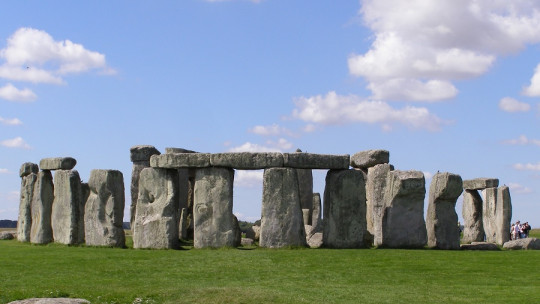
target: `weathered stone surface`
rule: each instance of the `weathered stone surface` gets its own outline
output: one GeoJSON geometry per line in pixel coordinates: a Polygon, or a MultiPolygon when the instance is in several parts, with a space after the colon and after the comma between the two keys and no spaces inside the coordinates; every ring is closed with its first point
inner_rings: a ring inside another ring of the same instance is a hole
{"type": "Polygon", "coordinates": [[[485,236],[485,242],[496,243],[497,239],[496,234],[497,234],[496,223],[497,201],[497,188],[487,188],[482,190],[483,202],[482,217],[483,221],[483,225],[485,236]]]}
{"type": "Polygon", "coordinates": [[[0,232],[0,240],[10,240],[14,239],[14,237],[13,233],[6,231],[2,232],[0,232]]]}
{"type": "Polygon", "coordinates": [[[312,215],[312,225],[317,231],[317,229],[321,229],[322,231],[322,219],[321,204],[321,200],[320,193],[313,193],[312,204],[313,208],[312,215]]]}
{"type": "Polygon", "coordinates": [[[29,299],[21,300],[9,302],[8,304],[88,304],[92,303],[84,299],[70,298],[33,298],[29,299]]]}
{"type": "Polygon", "coordinates": [[[90,195],[90,188],[88,184],[89,183],[81,183],[81,204],[79,208],[79,230],[78,228],[79,234],[79,239],[81,243],[85,243],[85,206],[88,199],[90,195]]]}
{"type": "Polygon", "coordinates": [[[205,168],[197,170],[195,182],[194,197],[194,248],[203,248],[238,247],[240,241],[237,237],[238,230],[235,224],[233,212],[233,192],[234,170],[229,168],[215,168],[205,168]]]}
{"type": "Polygon", "coordinates": [[[522,238],[524,239],[519,239],[505,242],[503,246],[504,249],[515,250],[519,250],[523,249],[530,250],[540,250],[540,239],[534,238],[522,238]]]}
{"type": "Polygon", "coordinates": [[[153,155],[157,155],[161,154],[154,146],[148,145],[138,145],[130,148],[130,158],[132,162],[149,161],[151,156],[153,155]]]}
{"type": "Polygon", "coordinates": [[[32,174],[36,174],[39,172],[39,168],[38,165],[30,162],[27,162],[22,164],[20,169],[19,172],[19,176],[22,177],[32,174]]]}
{"type": "Polygon", "coordinates": [[[495,178],[475,178],[477,179],[465,180],[463,182],[463,188],[467,190],[482,190],[488,188],[494,188],[498,187],[499,183],[499,180],[495,178]]]}
{"type": "Polygon", "coordinates": [[[497,198],[496,215],[495,222],[496,244],[502,245],[510,240],[510,233],[512,213],[512,208],[510,192],[509,187],[505,186],[497,188],[497,198]]]}
{"type": "Polygon", "coordinates": [[[385,204],[382,221],[382,243],[376,243],[377,246],[393,248],[420,248],[425,246],[427,242],[427,234],[424,215],[425,181],[423,173],[418,171],[400,171],[396,170],[388,173],[388,179],[384,198],[385,204]]]}
{"type": "Polygon", "coordinates": [[[385,206],[384,195],[386,190],[387,178],[389,172],[394,170],[393,166],[389,164],[381,164],[368,168],[366,187],[366,213],[367,229],[374,239],[373,243],[382,244],[382,220],[385,206]]]}
{"type": "Polygon", "coordinates": [[[37,173],[31,173],[26,175],[22,176],[21,182],[20,199],[19,212],[18,216],[17,229],[17,237],[20,242],[30,242],[30,238],[32,222],[32,217],[31,208],[34,189],[35,185],[37,181],[37,173]]]}
{"type": "Polygon", "coordinates": [[[160,168],[169,168],[173,169],[180,168],[203,168],[211,166],[210,162],[210,158],[211,154],[207,153],[178,153],[174,154],[169,154],[155,155],[151,157],[150,162],[151,167],[160,168]]]}
{"type": "Polygon", "coordinates": [[[308,209],[307,218],[307,222],[304,224],[312,225],[313,200],[313,177],[311,169],[297,169],[298,182],[300,201],[302,209],[308,209]]]}
{"type": "Polygon", "coordinates": [[[367,169],[376,165],[389,163],[389,151],[385,150],[369,150],[365,151],[361,151],[351,156],[350,161],[350,165],[354,168],[367,169]]]}
{"type": "Polygon", "coordinates": [[[324,154],[302,153],[283,153],[284,161],[284,167],[306,169],[348,169],[349,167],[350,155],[332,155],[324,154]]]}
{"type": "Polygon", "coordinates": [[[310,218],[310,210],[308,209],[302,209],[303,219],[304,226],[305,225],[307,225],[312,226],[309,224],[310,218]]]}
{"type": "Polygon", "coordinates": [[[74,168],[76,164],[77,163],[75,159],[71,157],[58,157],[54,158],[45,158],[40,161],[39,168],[41,168],[41,170],[70,170],[74,168]]]}
{"type": "Polygon", "coordinates": [[[259,241],[260,239],[260,235],[261,227],[257,225],[253,225],[252,228],[254,232],[254,240],[259,241]]]}
{"type": "Polygon", "coordinates": [[[308,246],[311,248],[320,248],[323,244],[323,233],[321,232],[316,232],[318,233],[314,233],[308,240],[308,246]]]}
{"type": "Polygon", "coordinates": [[[187,238],[187,233],[188,227],[189,225],[187,215],[188,217],[188,212],[186,208],[182,208],[181,210],[179,224],[179,235],[180,239],[186,240],[187,238]]]}
{"type": "Polygon", "coordinates": [[[198,152],[182,148],[167,147],[169,148],[165,148],[165,153],[169,154],[182,153],[198,153],[198,152]]]}
{"type": "Polygon", "coordinates": [[[367,231],[366,220],[366,192],[364,175],[361,171],[353,170],[331,170],[327,172],[324,196],[324,204],[323,208],[325,223],[323,230],[323,242],[325,247],[334,248],[365,248],[370,245],[364,243],[365,235],[367,231]]]}
{"type": "Polygon", "coordinates": [[[463,237],[462,242],[464,243],[479,242],[483,241],[485,236],[482,217],[483,202],[482,198],[477,190],[468,190],[466,188],[463,194],[463,198],[462,215],[464,220],[464,224],[463,237]]]}
{"type": "Polygon", "coordinates": [[[171,170],[156,168],[145,168],[140,172],[139,188],[139,192],[133,231],[133,240],[134,248],[152,248],[156,249],[175,248],[179,247],[178,227],[179,219],[178,210],[177,187],[178,183],[176,170],[171,170]]]}
{"type": "Polygon", "coordinates": [[[260,241],[260,246],[270,248],[278,248],[290,246],[306,246],[306,240],[298,188],[297,171],[290,168],[272,168],[264,170],[263,185],[263,196],[260,241]]]}
{"type": "Polygon", "coordinates": [[[500,249],[496,244],[485,242],[473,242],[470,244],[462,244],[461,247],[462,250],[500,250],[500,249]]]}
{"type": "Polygon", "coordinates": [[[210,159],[210,165],[217,167],[223,167],[250,170],[255,170],[276,167],[283,167],[283,154],[276,152],[231,152],[229,153],[219,153],[211,154],[210,159]]]}
{"type": "Polygon", "coordinates": [[[85,206],[84,220],[86,244],[92,246],[100,246],[125,247],[125,234],[123,228],[123,220],[125,201],[123,176],[121,172],[116,170],[92,170],[90,176],[88,184],[90,189],[90,193],[85,206]]]}
{"type": "Polygon", "coordinates": [[[241,246],[243,246],[248,247],[253,246],[254,242],[254,240],[250,238],[242,238],[241,241],[241,246]]]}
{"type": "Polygon", "coordinates": [[[458,217],[455,208],[457,199],[461,194],[463,190],[462,180],[459,175],[445,172],[446,173],[436,173],[432,180],[429,191],[429,199],[426,222],[428,241],[428,246],[434,248],[455,250],[460,249],[460,233],[458,225],[458,217]]]}
{"type": "Polygon", "coordinates": [[[54,177],[54,199],[52,207],[51,221],[54,241],[60,243],[69,245],[74,244],[78,244],[82,242],[79,238],[79,231],[81,199],[81,180],[77,170],[56,170],[54,177]]]}
{"type": "Polygon", "coordinates": [[[30,239],[30,243],[43,244],[52,242],[53,236],[51,222],[52,205],[54,198],[54,188],[52,175],[50,171],[46,170],[38,173],[33,193],[31,209],[32,217],[32,221],[30,239]]]}

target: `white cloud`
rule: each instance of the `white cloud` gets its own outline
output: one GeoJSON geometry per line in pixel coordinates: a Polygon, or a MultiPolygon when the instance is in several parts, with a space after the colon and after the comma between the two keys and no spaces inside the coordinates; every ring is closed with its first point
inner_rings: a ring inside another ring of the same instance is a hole
{"type": "Polygon", "coordinates": [[[513,168],[517,170],[519,170],[540,171],[540,162],[536,164],[529,163],[525,164],[518,163],[513,165],[513,168]]]}
{"type": "Polygon", "coordinates": [[[498,105],[501,110],[508,112],[526,112],[530,110],[530,105],[528,104],[509,97],[505,97],[500,100],[498,105]]]}
{"type": "Polygon", "coordinates": [[[282,134],[291,135],[293,135],[291,131],[284,127],[282,127],[277,124],[272,124],[274,125],[266,126],[258,125],[250,129],[249,128],[249,132],[260,135],[265,136],[277,136],[282,134]]]}
{"type": "Polygon", "coordinates": [[[399,109],[394,108],[382,101],[366,101],[357,96],[352,95],[346,96],[339,95],[332,91],[325,96],[319,95],[311,97],[300,97],[295,100],[296,108],[293,110],[292,117],[308,122],[326,125],[338,125],[348,123],[358,123],[381,124],[385,130],[391,129],[391,124],[398,123],[416,129],[426,129],[432,131],[438,130],[445,122],[435,115],[429,112],[426,108],[409,106],[399,109]]]}
{"type": "Polygon", "coordinates": [[[0,168],[0,174],[5,174],[9,173],[9,170],[4,168],[0,168]]]}
{"type": "Polygon", "coordinates": [[[31,90],[26,88],[21,90],[18,89],[10,83],[9,83],[4,86],[0,88],[0,97],[1,99],[5,99],[11,101],[30,102],[36,100],[37,96],[36,94],[31,91],[31,90]]]}
{"type": "Polygon", "coordinates": [[[261,170],[253,170],[255,171],[247,170],[235,170],[235,174],[234,183],[235,186],[244,187],[253,187],[260,186],[262,185],[263,177],[263,171],[261,170]]]}
{"type": "Polygon", "coordinates": [[[24,123],[17,118],[8,119],[1,117],[0,118],[0,124],[9,125],[13,125],[13,126],[17,125],[21,125],[24,123]]]}
{"type": "Polygon", "coordinates": [[[432,173],[427,171],[423,171],[424,176],[427,181],[427,179],[431,179],[433,178],[433,174],[432,173]]]}
{"type": "Polygon", "coordinates": [[[4,140],[0,142],[0,145],[6,147],[10,148],[14,148],[31,149],[31,146],[26,143],[21,137],[16,137],[16,138],[4,140]]]}
{"type": "Polygon", "coordinates": [[[230,148],[228,152],[282,152],[286,150],[290,150],[294,145],[284,138],[281,138],[276,141],[269,140],[263,145],[256,144],[249,142],[244,143],[240,146],[230,148]]]}
{"type": "Polygon", "coordinates": [[[534,73],[530,81],[529,85],[523,88],[522,94],[529,96],[535,97],[540,96],[540,64],[538,64],[535,69],[534,73]]]}
{"type": "Polygon", "coordinates": [[[508,186],[513,194],[525,194],[532,193],[532,189],[529,188],[524,186],[517,183],[509,183],[508,186]]]}
{"type": "Polygon", "coordinates": [[[7,47],[0,51],[0,58],[5,60],[4,64],[0,67],[0,77],[3,78],[18,81],[24,81],[36,83],[48,83],[59,84],[63,83],[61,76],[67,74],[80,73],[95,69],[110,73],[115,71],[107,66],[104,54],[85,49],[83,45],[75,43],[69,40],[55,41],[52,36],[44,31],[31,28],[19,28],[7,41],[7,47]]]}
{"type": "Polygon", "coordinates": [[[458,92],[451,83],[452,81],[480,76],[490,69],[498,56],[518,51],[526,46],[540,41],[540,3],[531,1],[449,0],[430,1],[420,0],[403,1],[399,0],[364,0],[360,11],[365,25],[374,32],[374,40],[369,50],[363,54],[353,54],[349,56],[348,64],[351,75],[365,78],[375,97],[391,100],[436,101],[453,97],[458,92]],[[443,86],[444,90],[440,92],[429,88],[427,84],[443,86]],[[384,92],[385,87],[391,87],[391,92],[384,92]],[[400,91],[398,84],[402,85],[400,91]]]}
{"type": "Polygon", "coordinates": [[[527,145],[531,144],[533,145],[540,146],[540,140],[536,139],[530,139],[525,136],[526,135],[521,135],[516,139],[512,139],[504,141],[503,140],[503,144],[514,145],[527,145]]]}
{"type": "Polygon", "coordinates": [[[318,127],[316,125],[312,124],[309,124],[305,125],[302,129],[303,132],[307,133],[311,133],[317,130],[318,127]]]}

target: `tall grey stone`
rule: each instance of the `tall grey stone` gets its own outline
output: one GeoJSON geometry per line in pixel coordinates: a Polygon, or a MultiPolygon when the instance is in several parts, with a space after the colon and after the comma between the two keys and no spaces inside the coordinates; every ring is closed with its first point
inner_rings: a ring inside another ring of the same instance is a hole
{"type": "Polygon", "coordinates": [[[366,191],[364,174],[360,171],[356,170],[331,170],[327,172],[324,196],[324,214],[325,224],[323,230],[323,243],[325,247],[336,248],[364,248],[370,245],[365,243],[367,233],[366,220],[366,191]]]}
{"type": "Polygon", "coordinates": [[[32,222],[32,217],[31,208],[34,189],[37,179],[38,168],[36,164],[26,163],[22,165],[20,172],[21,180],[20,200],[17,227],[17,239],[21,242],[30,242],[30,238],[32,222]]]}
{"type": "Polygon", "coordinates": [[[385,204],[382,221],[382,243],[376,243],[375,245],[392,248],[420,248],[425,246],[427,242],[427,234],[424,215],[425,181],[423,173],[418,171],[400,171],[396,170],[388,173],[388,179],[384,198],[385,204]]]}
{"type": "Polygon", "coordinates": [[[116,170],[92,170],[90,176],[88,184],[90,191],[85,207],[84,219],[85,235],[86,244],[92,246],[100,246],[125,247],[125,234],[123,228],[123,220],[125,201],[123,176],[121,172],[116,170]]]}
{"type": "Polygon", "coordinates": [[[140,172],[145,168],[150,167],[150,159],[152,155],[160,155],[160,153],[154,146],[148,145],[138,145],[130,148],[130,159],[133,163],[131,179],[131,184],[130,191],[131,195],[130,216],[130,225],[133,230],[135,216],[136,212],[136,207],[138,196],[138,191],[140,172]]]}
{"type": "Polygon", "coordinates": [[[483,215],[482,217],[483,202],[482,198],[478,191],[479,190],[469,190],[465,189],[463,193],[463,199],[462,214],[464,221],[463,237],[462,241],[463,243],[482,242],[485,236],[483,225],[483,215]]]}
{"type": "Polygon", "coordinates": [[[140,172],[139,187],[139,191],[136,210],[136,214],[133,229],[133,244],[134,248],[152,248],[156,249],[175,248],[179,247],[178,227],[179,219],[178,210],[177,187],[178,183],[177,179],[178,175],[176,170],[163,169],[159,168],[145,168],[140,172]]]}
{"type": "Polygon", "coordinates": [[[497,189],[497,205],[495,225],[496,233],[496,244],[502,245],[510,240],[510,234],[509,232],[511,227],[512,207],[511,200],[510,191],[508,186],[502,186],[497,189]]]}
{"type": "Polygon", "coordinates": [[[313,193],[313,200],[312,207],[313,205],[312,218],[312,225],[314,230],[317,231],[322,228],[322,219],[321,200],[320,193],[313,193]]]}
{"type": "Polygon", "coordinates": [[[85,243],[85,206],[87,201],[90,194],[90,188],[88,184],[89,183],[81,183],[81,198],[79,210],[79,237],[80,243],[85,243]]]}
{"type": "Polygon", "coordinates": [[[32,217],[30,240],[31,243],[40,244],[46,244],[52,242],[53,236],[51,222],[52,205],[54,198],[54,187],[52,175],[49,170],[39,171],[37,175],[37,180],[35,184],[32,199],[31,209],[32,217]]]}
{"type": "Polygon", "coordinates": [[[461,194],[463,190],[463,186],[461,177],[455,174],[444,172],[446,173],[436,173],[432,180],[429,191],[429,199],[426,222],[428,241],[428,246],[440,249],[449,249],[456,250],[460,249],[460,233],[458,225],[458,218],[455,207],[457,199],[461,194]]]}
{"type": "Polygon", "coordinates": [[[497,239],[496,238],[497,229],[496,228],[496,222],[497,200],[497,188],[493,187],[482,190],[483,199],[483,203],[482,216],[486,242],[492,243],[496,243],[497,239]]]}
{"type": "Polygon", "coordinates": [[[302,209],[309,209],[307,221],[309,221],[304,223],[306,225],[312,225],[313,200],[313,177],[311,169],[297,169],[298,182],[300,201],[302,209]]]}
{"type": "Polygon", "coordinates": [[[51,221],[54,241],[60,243],[69,245],[82,243],[79,232],[80,218],[81,214],[80,210],[81,206],[81,180],[77,170],[56,170],[54,177],[54,199],[52,207],[51,221]]]}
{"type": "Polygon", "coordinates": [[[382,221],[385,205],[384,196],[386,189],[387,179],[388,173],[395,168],[389,164],[379,164],[372,167],[368,168],[366,187],[366,213],[367,229],[374,239],[374,243],[381,244],[382,242],[382,221]]]}
{"type": "Polygon", "coordinates": [[[382,164],[389,164],[389,151],[385,150],[366,150],[368,151],[363,151],[353,154],[350,159],[350,163],[351,167],[366,170],[377,165],[382,164]]]}
{"type": "Polygon", "coordinates": [[[260,239],[260,246],[270,248],[278,248],[290,246],[307,246],[302,212],[300,204],[298,185],[298,179],[296,170],[289,168],[273,168],[264,170],[263,181],[263,193],[261,226],[260,239]]]}
{"type": "Polygon", "coordinates": [[[76,164],[77,163],[75,159],[71,157],[56,157],[54,158],[45,158],[41,160],[40,161],[39,168],[41,168],[41,170],[70,170],[74,168],[76,164]]]}
{"type": "Polygon", "coordinates": [[[189,224],[187,219],[188,215],[188,213],[187,208],[182,208],[180,212],[179,229],[179,238],[184,240],[187,239],[187,232],[188,226],[189,224]]]}
{"type": "Polygon", "coordinates": [[[216,168],[206,168],[197,170],[196,175],[194,193],[194,248],[203,248],[236,247],[239,245],[237,223],[233,214],[233,192],[234,170],[229,168],[216,168]]]}

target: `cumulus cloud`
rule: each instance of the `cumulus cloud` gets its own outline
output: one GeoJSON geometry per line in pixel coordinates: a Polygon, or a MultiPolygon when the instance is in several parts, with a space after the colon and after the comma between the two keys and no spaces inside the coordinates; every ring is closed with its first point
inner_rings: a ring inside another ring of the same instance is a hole
{"type": "Polygon", "coordinates": [[[536,164],[530,163],[525,164],[519,163],[513,165],[513,168],[517,170],[524,171],[522,170],[535,171],[540,171],[540,162],[536,164]]]}
{"type": "Polygon", "coordinates": [[[0,124],[9,125],[14,125],[12,126],[18,125],[22,125],[22,121],[21,121],[17,118],[8,119],[1,117],[0,118],[0,124]]]}
{"type": "Polygon", "coordinates": [[[540,64],[538,64],[530,81],[529,85],[523,88],[522,94],[526,95],[527,96],[535,97],[540,96],[540,64]]]}
{"type": "Polygon", "coordinates": [[[540,140],[536,139],[530,139],[525,136],[526,135],[521,135],[516,139],[512,139],[504,141],[503,140],[503,144],[514,145],[533,145],[540,146],[540,140]]]}
{"type": "Polygon", "coordinates": [[[261,170],[252,170],[254,171],[248,170],[235,170],[235,174],[234,183],[235,186],[244,187],[254,187],[262,185],[263,177],[263,171],[261,170]]]}
{"type": "MultiPolygon", "coordinates": [[[[11,101],[25,102],[29,102],[33,101],[37,99],[37,95],[31,91],[32,90],[26,88],[21,90],[17,88],[10,83],[9,83],[4,86],[0,88],[0,97],[1,99],[5,99],[11,101]]],[[[2,77],[1,75],[0,73],[0,77],[2,77]]]]}
{"type": "Polygon", "coordinates": [[[339,95],[332,91],[324,96],[320,95],[309,97],[300,97],[295,100],[296,107],[293,111],[292,116],[307,122],[328,125],[337,125],[349,123],[357,123],[380,124],[386,130],[390,129],[392,124],[401,124],[414,129],[426,129],[432,131],[437,131],[445,122],[435,115],[429,112],[426,108],[409,106],[398,109],[391,107],[388,103],[381,101],[376,101],[364,100],[358,96],[352,95],[347,96],[339,95]]]}
{"type": "Polygon", "coordinates": [[[22,137],[16,137],[16,138],[4,140],[0,142],[0,145],[9,148],[14,148],[31,149],[31,146],[26,143],[23,139],[22,137]]]}
{"type": "Polygon", "coordinates": [[[540,25],[540,3],[528,1],[452,0],[429,1],[419,0],[404,1],[398,0],[364,0],[360,11],[365,25],[373,31],[374,40],[369,50],[363,54],[353,54],[349,56],[348,65],[350,74],[366,79],[374,97],[389,100],[436,101],[451,98],[458,93],[451,81],[481,76],[490,69],[498,56],[520,51],[525,45],[540,42],[540,32],[536,30],[540,25]]]}
{"type": "Polygon", "coordinates": [[[510,189],[512,194],[525,194],[532,193],[532,189],[524,186],[520,184],[516,183],[509,183],[508,186],[510,189]]]}
{"type": "Polygon", "coordinates": [[[0,174],[5,174],[9,173],[9,170],[4,168],[0,168],[0,174]]]}
{"type": "Polygon", "coordinates": [[[282,152],[286,150],[290,150],[293,146],[293,144],[284,138],[281,138],[276,141],[269,140],[263,145],[247,142],[239,146],[230,148],[228,152],[282,152]]]}
{"type": "Polygon", "coordinates": [[[277,124],[272,124],[274,125],[266,126],[258,125],[250,129],[249,128],[249,132],[260,135],[265,136],[278,136],[283,134],[288,135],[292,135],[293,133],[288,129],[277,124]]]}
{"type": "Polygon", "coordinates": [[[508,112],[526,112],[530,110],[530,105],[527,103],[521,102],[513,98],[507,97],[500,99],[498,107],[502,110],[508,112]]]}

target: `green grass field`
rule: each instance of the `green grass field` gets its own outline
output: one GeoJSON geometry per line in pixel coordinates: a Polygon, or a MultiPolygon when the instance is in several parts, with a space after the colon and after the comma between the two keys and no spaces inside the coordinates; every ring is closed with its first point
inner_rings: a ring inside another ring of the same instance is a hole
{"type": "Polygon", "coordinates": [[[523,302],[532,303],[540,299],[540,251],[497,251],[493,252],[465,251],[368,249],[358,250],[302,249],[268,250],[264,249],[176,250],[145,250],[98,248],[79,246],[70,247],[54,244],[44,246],[8,241],[0,241],[0,303],[31,297],[78,297],[87,299],[94,303],[438,303],[506,303],[523,302]]]}

